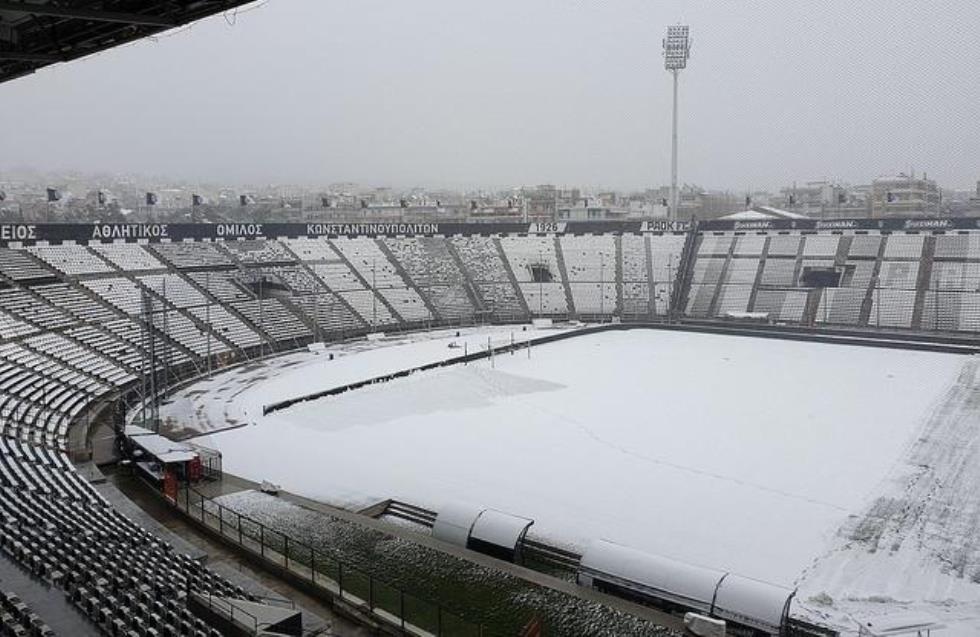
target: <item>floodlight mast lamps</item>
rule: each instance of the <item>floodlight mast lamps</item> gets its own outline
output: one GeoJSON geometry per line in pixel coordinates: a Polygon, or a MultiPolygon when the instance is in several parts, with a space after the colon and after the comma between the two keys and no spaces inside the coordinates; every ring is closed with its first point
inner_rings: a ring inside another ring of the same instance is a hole
{"type": "Polygon", "coordinates": [[[673,81],[672,136],[671,177],[670,205],[667,218],[676,220],[679,203],[679,195],[677,185],[678,128],[678,76],[680,71],[685,68],[690,54],[691,42],[688,25],[673,25],[667,27],[667,34],[663,41],[663,50],[665,69],[671,72],[673,81]]]}

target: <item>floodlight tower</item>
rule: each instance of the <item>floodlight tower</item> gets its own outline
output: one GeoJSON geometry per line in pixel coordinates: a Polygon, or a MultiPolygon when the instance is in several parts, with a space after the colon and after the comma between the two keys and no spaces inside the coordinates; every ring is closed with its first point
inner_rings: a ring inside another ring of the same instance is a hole
{"type": "Polygon", "coordinates": [[[680,71],[685,68],[690,54],[691,42],[688,25],[673,25],[667,27],[667,34],[663,41],[663,52],[665,69],[671,73],[673,77],[672,145],[670,206],[668,213],[668,219],[677,219],[679,196],[677,185],[678,107],[678,76],[680,71]]]}

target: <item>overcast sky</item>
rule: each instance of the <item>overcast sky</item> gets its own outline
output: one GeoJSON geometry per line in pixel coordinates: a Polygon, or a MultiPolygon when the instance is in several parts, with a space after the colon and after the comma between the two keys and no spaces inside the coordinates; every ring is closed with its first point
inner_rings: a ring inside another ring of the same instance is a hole
{"type": "Polygon", "coordinates": [[[349,180],[371,185],[468,187],[546,183],[636,189],[669,182],[671,77],[662,67],[661,40],[666,24],[690,23],[695,43],[689,68],[681,74],[680,181],[720,188],[764,188],[825,177],[865,183],[878,174],[923,170],[948,187],[972,187],[980,177],[980,1],[962,1],[710,2],[487,0],[271,0],[251,12],[210,18],[170,37],[141,42],[0,85],[0,168],[25,165],[43,169],[108,170],[241,183],[291,182],[317,184],[349,180]]]}

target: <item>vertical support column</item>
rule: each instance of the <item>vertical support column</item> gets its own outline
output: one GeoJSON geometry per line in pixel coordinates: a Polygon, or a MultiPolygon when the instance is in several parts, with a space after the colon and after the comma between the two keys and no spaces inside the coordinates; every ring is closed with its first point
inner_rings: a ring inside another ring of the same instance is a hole
{"type": "MultiPolygon", "coordinates": [[[[874,261],[871,278],[862,307],[859,325],[866,326],[871,325],[872,321],[872,317],[871,313],[875,306],[876,296],[880,298],[880,292],[878,291],[880,274],[887,240],[887,235],[880,235],[879,249],[874,261]]],[[[878,306],[878,313],[880,313],[880,303],[878,306]]],[[[877,313],[874,318],[877,320],[877,313]]]]}
{"type": "Polygon", "coordinates": [[[756,275],[753,284],[747,308],[751,312],[755,312],[755,304],[762,281],[765,264],[768,252],[770,237],[766,236],[759,256],[759,260],[756,275]]]}
{"type": "Polygon", "coordinates": [[[938,293],[934,290],[933,320],[928,324],[922,325],[922,318],[925,311],[925,304],[928,291],[934,287],[932,274],[936,240],[935,236],[926,236],[924,240],[923,250],[920,255],[916,286],[916,294],[913,309],[913,315],[911,325],[913,329],[937,330],[940,322],[939,312],[938,293]]]}
{"type": "MultiPolygon", "coordinates": [[[[647,318],[652,317],[656,315],[656,303],[657,283],[654,279],[653,258],[653,251],[651,243],[652,237],[658,235],[642,234],[644,250],[646,261],[645,265],[647,278],[648,299],[647,304],[647,318]]],[[[670,301],[668,298],[667,306],[667,315],[670,311],[670,301]]]]}
{"type": "MultiPolygon", "coordinates": [[[[722,296],[723,288],[727,283],[727,276],[729,265],[733,258],[735,242],[738,236],[732,236],[727,253],[724,258],[718,280],[712,295],[707,314],[705,318],[715,318],[718,310],[718,306],[722,296]]],[[[711,258],[717,258],[713,254],[711,258]]]]}
{"type": "Polygon", "coordinates": [[[575,306],[570,283],[564,258],[563,251],[560,239],[561,235],[556,234],[553,239],[556,261],[563,284],[563,288],[566,298],[567,314],[569,318],[573,317],[577,317],[577,311],[575,306]]]}
{"type": "Polygon", "coordinates": [[[622,234],[615,234],[614,239],[615,256],[614,273],[616,292],[616,306],[612,313],[623,318],[624,312],[624,302],[623,275],[624,271],[623,264],[623,257],[622,234]]]}
{"type": "Polygon", "coordinates": [[[678,219],[678,214],[679,195],[677,187],[678,137],[678,76],[679,72],[676,68],[672,70],[673,90],[672,123],[672,144],[671,167],[671,197],[670,208],[668,212],[668,219],[674,220],[678,219]]]}

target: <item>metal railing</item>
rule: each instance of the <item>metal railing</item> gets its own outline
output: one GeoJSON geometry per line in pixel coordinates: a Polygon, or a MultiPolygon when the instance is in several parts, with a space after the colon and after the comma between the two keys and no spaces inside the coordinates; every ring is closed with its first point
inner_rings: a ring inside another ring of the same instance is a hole
{"type": "Polygon", "coordinates": [[[329,555],[213,500],[192,487],[184,485],[174,505],[180,510],[229,542],[302,579],[333,598],[341,600],[373,618],[406,634],[439,636],[482,637],[487,634],[482,625],[463,618],[461,614],[387,583],[334,555],[329,555]]]}
{"type": "Polygon", "coordinates": [[[193,593],[199,603],[206,607],[210,612],[223,618],[246,629],[250,629],[253,635],[258,635],[260,628],[268,628],[268,623],[261,623],[256,616],[219,597],[209,594],[193,593]]]}

